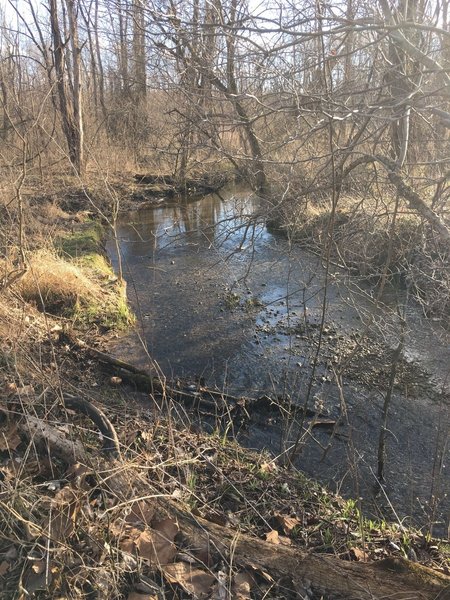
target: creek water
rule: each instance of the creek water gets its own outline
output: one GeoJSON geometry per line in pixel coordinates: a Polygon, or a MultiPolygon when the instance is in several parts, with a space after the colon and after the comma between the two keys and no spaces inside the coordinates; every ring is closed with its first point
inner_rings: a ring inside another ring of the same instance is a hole
{"type": "MultiPolygon", "coordinates": [[[[387,514],[390,518],[407,519],[442,536],[447,532],[450,507],[450,480],[448,472],[450,416],[449,405],[450,334],[438,323],[425,319],[420,309],[404,290],[387,286],[381,299],[365,282],[334,266],[326,272],[321,257],[268,231],[260,214],[259,202],[245,190],[233,189],[221,194],[122,214],[117,230],[118,242],[130,302],[139,320],[136,329],[111,342],[110,352],[130,362],[162,373],[168,378],[205,379],[208,386],[252,397],[287,395],[302,405],[307,397],[310,407],[339,422],[334,435],[319,429],[302,431],[296,466],[344,495],[359,497],[365,511],[387,514]],[[381,492],[375,484],[379,432],[382,424],[382,409],[391,367],[393,351],[399,343],[401,329],[399,311],[406,321],[405,341],[388,416],[386,440],[385,484],[381,492]]],[[[292,446],[298,435],[283,418],[262,418],[237,436],[241,443],[260,450],[266,448],[275,455],[292,446]]],[[[115,241],[107,242],[112,264],[119,265],[115,241]]]]}

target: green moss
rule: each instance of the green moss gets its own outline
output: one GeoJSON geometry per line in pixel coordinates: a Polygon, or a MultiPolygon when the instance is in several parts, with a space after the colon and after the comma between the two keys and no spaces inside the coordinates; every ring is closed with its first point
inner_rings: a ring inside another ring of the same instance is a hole
{"type": "Polygon", "coordinates": [[[85,325],[96,324],[106,329],[111,330],[124,329],[131,325],[135,320],[135,318],[128,306],[126,298],[124,298],[118,286],[113,287],[105,296],[104,301],[85,304],[78,303],[72,316],[76,322],[85,325]]]}
{"type": "Polygon", "coordinates": [[[102,226],[98,223],[90,221],[79,225],[77,229],[66,235],[58,237],[55,243],[56,248],[60,254],[66,255],[72,258],[86,257],[86,256],[102,254],[103,251],[102,244],[104,233],[102,226]]]}

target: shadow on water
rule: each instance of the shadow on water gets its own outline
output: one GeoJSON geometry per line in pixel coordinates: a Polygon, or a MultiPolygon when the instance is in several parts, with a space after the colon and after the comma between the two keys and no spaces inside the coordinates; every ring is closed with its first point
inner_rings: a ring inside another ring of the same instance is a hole
{"type": "MultiPolygon", "coordinates": [[[[345,494],[357,494],[373,510],[394,508],[400,519],[408,515],[423,526],[435,521],[434,533],[443,534],[448,521],[450,484],[445,464],[449,457],[449,395],[450,335],[436,323],[428,322],[402,289],[388,288],[382,303],[375,305],[369,287],[335,268],[325,292],[325,273],[320,257],[266,230],[257,200],[243,190],[231,190],[222,197],[211,195],[194,202],[143,210],[123,215],[117,231],[130,302],[138,317],[138,333],[126,334],[112,344],[110,351],[140,366],[159,368],[168,377],[204,377],[208,385],[251,396],[288,394],[302,404],[309,388],[311,401],[329,418],[341,420],[337,438],[324,431],[306,433],[296,464],[303,470],[345,494]],[[375,503],[371,500],[382,409],[391,356],[399,335],[398,308],[404,309],[409,327],[390,412],[387,441],[386,490],[375,503]],[[315,373],[312,368],[319,341],[319,327],[324,301],[326,314],[315,373]],[[344,364],[342,388],[338,389],[334,374],[344,364]]],[[[239,436],[242,442],[257,449],[268,448],[278,455],[282,442],[283,418],[261,421],[239,436]]],[[[108,246],[112,262],[117,265],[113,241],[108,246]]]]}

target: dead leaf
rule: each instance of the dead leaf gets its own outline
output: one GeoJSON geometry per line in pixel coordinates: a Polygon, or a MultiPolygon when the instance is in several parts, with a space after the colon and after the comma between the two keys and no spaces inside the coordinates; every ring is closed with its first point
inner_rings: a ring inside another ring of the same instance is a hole
{"type": "Polygon", "coordinates": [[[12,459],[0,467],[0,472],[2,475],[2,481],[6,481],[5,482],[13,480],[17,475],[19,469],[19,465],[17,465],[12,459]]]}
{"type": "Polygon", "coordinates": [[[153,505],[146,501],[137,501],[132,504],[130,512],[126,517],[124,522],[132,524],[142,523],[146,525],[150,525],[155,513],[155,509],[153,505]]]}
{"type": "Polygon", "coordinates": [[[265,534],[266,538],[266,542],[267,541],[274,544],[278,544],[280,543],[279,539],[279,535],[277,531],[275,530],[271,530],[271,531],[265,534]]]}
{"type": "Polygon", "coordinates": [[[301,524],[299,520],[285,515],[276,514],[275,519],[279,525],[282,529],[285,535],[289,535],[295,527],[297,527],[301,524]]]}
{"type": "Polygon", "coordinates": [[[189,536],[189,555],[193,558],[198,562],[205,566],[211,566],[215,561],[214,553],[214,549],[211,544],[211,541],[205,536],[197,532],[198,533],[191,533],[189,536]]]}
{"type": "Polygon", "coordinates": [[[17,386],[14,382],[10,382],[6,384],[6,390],[5,390],[8,396],[15,394],[17,390],[17,386]]]}
{"type": "Polygon", "coordinates": [[[124,537],[126,538],[121,539],[119,545],[120,549],[124,552],[129,554],[132,555],[136,552],[136,545],[134,541],[128,537],[124,537]]]}
{"type": "MultiPolygon", "coordinates": [[[[25,582],[24,587],[29,594],[33,594],[35,592],[39,590],[47,590],[52,580],[52,574],[50,570],[47,572],[44,562],[44,567],[41,571],[39,566],[37,567],[39,572],[36,572],[35,570],[36,562],[27,570],[25,577],[25,582]]],[[[43,562],[45,561],[38,561],[43,562]]]]}
{"type": "Polygon", "coordinates": [[[139,531],[139,536],[134,541],[141,557],[148,560],[151,564],[159,566],[169,563],[174,559],[176,552],[176,547],[173,541],[174,535],[170,537],[152,529],[147,529],[142,532],[139,531]]]}
{"type": "Polygon", "coordinates": [[[168,539],[173,540],[177,534],[179,530],[179,528],[176,522],[169,518],[160,520],[156,520],[152,522],[152,529],[159,532],[168,539]]]}
{"type": "Polygon", "coordinates": [[[116,386],[118,386],[122,384],[122,378],[121,378],[117,376],[112,376],[110,379],[110,381],[111,385],[116,386]]]}
{"type": "Polygon", "coordinates": [[[10,567],[10,563],[6,561],[2,561],[0,564],[0,577],[2,577],[9,571],[10,567]]]}
{"type": "Polygon", "coordinates": [[[357,561],[364,562],[368,562],[369,558],[368,554],[363,550],[359,548],[355,547],[354,547],[350,549],[350,553],[352,558],[357,561]]]}
{"type": "Polygon", "coordinates": [[[22,441],[18,432],[17,424],[11,422],[5,430],[0,431],[0,451],[14,451],[19,445],[22,441]]]}
{"type": "Polygon", "coordinates": [[[38,575],[42,574],[45,570],[46,566],[46,564],[43,560],[39,560],[32,563],[31,567],[32,571],[38,575]]]}
{"type": "Polygon", "coordinates": [[[52,501],[53,509],[53,514],[48,529],[49,536],[54,540],[58,541],[62,541],[70,537],[75,532],[75,525],[80,508],[80,501],[79,496],[73,488],[66,486],[56,493],[52,501]]]}
{"type": "Polygon", "coordinates": [[[278,467],[275,462],[271,461],[269,462],[264,462],[260,465],[260,469],[259,469],[261,473],[270,473],[277,472],[278,468],[278,467]]]}
{"type": "Polygon", "coordinates": [[[143,594],[136,592],[132,592],[128,594],[127,600],[158,600],[157,596],[156,595],[148,594],[143,594]]]}
{"type": "Polygon", "coordinates": [[[210,590],[216,578],[211,574],[194,567],[188,564],[179,562],[167,565],[162,569],[164,576],[169,583],[180,585],[186,592],[197,598],[208,598],[210,590]]]}
{"type": "Polygon", "coordinates": [[[251,598],[251,588],[255,585],[255,581],[251,574],[247,572],[240,572],[235,575],[233,583],[233,587],[234,595],[236,600],[247,600],[251,598]]]}
{"type": "Polygon", "coordinates": [[[292,541],[289,537],[281,535],[280,535],[278,539],[280,544],[286,546],[290,546],[292,545],[292,541]]]}

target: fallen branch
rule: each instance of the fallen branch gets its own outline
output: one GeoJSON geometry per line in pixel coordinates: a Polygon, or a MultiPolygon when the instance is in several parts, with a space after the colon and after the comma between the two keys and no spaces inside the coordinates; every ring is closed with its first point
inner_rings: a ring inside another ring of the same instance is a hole
{"type": "Polygon", "coordinates": [[[394,186],[401,197],[406,200],[410,208],[414,210],[435,229],[446,246],[450,248],[450,229],[444,220],[427,205],[423,198],[404,181],[398,171],[398,165],[389,158],[377,155],[363,155],[349,165],[338,179],[338,186],[342,185],[342,183],[352,170],[361,165],[373,163],[378,163],[383,165],[387,171],[388,179],[394,186]]]}
{"type": "Polygon", "coordinates": [[[234,419],[251,420],[253,415],[260,417],[265,415],[274,414],[279,415],[280,411],[291,414],[293,420],[300,416],[312,417],[311,427],[331,431],[336,427],[336,420],[324,419],[314,411],[293,404],[289,399],[273,400],[266,395],[258,399],[246,397],[239,397],[220,391],[198,386],[195,390],[170,386],[165,381],[161,381],[158,377],[154,377],[144,370],[138,368],[131,364],[100,351],[82,344],[82,347],[98,360],[108,366],[114,368],[116,373],[121,377],[124,382],[133,385],[139,390],[147,393],[164,395],[175,401],[186,403],[196,409],[203,409],[214,412],[218,409],[228,415],[232,414],[234,419]]]}
{"type": "Polygon", "coordinates": [[[112,457],[116,457],[120,456],[120,445],[118,437],[114,427],[103,411],[84,398],[64,394],[64,403],[66,407],[76,411],[90,418],[100,431],[103,438],[103,452],[112,457]]]}
{"type": "MultiPolygon", "coordinates": [[[[17,424],[20,432],[38,446],[46,448],[50,453],[60,457],[69,464],[86,461],[86,453],[81,441],[67,439],[64,433],[37,417],[25,414],[23,420],[17,424]]],[[[95,406],[89,401],[80,397],[64,394],[64,406],[88,417],[97,427],[102,435],[103,441],[102,449],[106,456],[113,458],[120,456],[120,443],[114,427],[103,411],[95,406]]]]}
{"type": "Polygon", "coordinates": [[[71,464],[78,462],[86,463],[86,455],[84,447],[78,439],[74,441],[69,439],[60,431],[37,417],[26,415],[24,420],[18,423],[18,429],[23,436],[28,439],[39,448],[45,448],[44,455],[53,455],[58,456],[63,459],[66,463],[71,464]]]}

